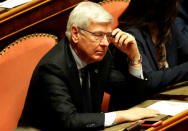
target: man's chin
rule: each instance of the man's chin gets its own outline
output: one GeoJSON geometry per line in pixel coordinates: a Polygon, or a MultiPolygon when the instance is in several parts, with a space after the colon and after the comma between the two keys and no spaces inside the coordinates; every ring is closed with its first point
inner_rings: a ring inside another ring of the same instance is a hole
{"type": "Polygon", "coordinates": [[[99,54],[101,55],[98,54],[92,57],[90,57],[90,63],[98,62],[102,61],[105,55],[103,54],[104,55],[99,54]]]}
{"type": "Polygon", "coordinates": [[[97,55],[95,59],[97,63],[97,61],[102,61],[104,57],[104,55],[98,55],[98,57],[97,55]]]}

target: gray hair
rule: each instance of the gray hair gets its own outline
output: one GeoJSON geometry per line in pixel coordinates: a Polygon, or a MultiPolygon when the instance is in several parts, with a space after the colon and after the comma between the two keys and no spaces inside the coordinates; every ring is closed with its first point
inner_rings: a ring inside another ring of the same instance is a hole
{"type": "Polygon", "coordinates": [[[112,15],[107,12],[103,7],[96,3],[87,1],[89,2],[82,2],[77,5],[70,14],[67,25],[67,28],[65,34],[70,41],[71,37],[71,27],[74,26],[82,28],[85,28],[89,26],[92,19],[95,22],[103,23],[102,22],[108,23],[113,22],[113,18],[112,15]]]}

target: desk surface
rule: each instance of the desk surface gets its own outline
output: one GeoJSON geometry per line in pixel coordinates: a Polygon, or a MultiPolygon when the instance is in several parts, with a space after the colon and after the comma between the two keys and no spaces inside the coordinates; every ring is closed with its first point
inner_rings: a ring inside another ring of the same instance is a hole
{"type": "MultiPolygon", "coordinates": [[[[160,94],[156,94],[155,96],[150,99],[143,102],[135,106],[136,107],[146,107],[158,101],[162,100],[175,101],[188,102],[188,82],[183,82],[185,83],[181,83],[174,86],[169,87],[169,90],[161,92],[160,94]]],[[[153,118],[150,119],[154,119],[157,120],[161,119],[165,120],[164,122],[168,123],[174,120],[169,120],[171,119],[178,119],[182,117],[182,115],[186,115],[186,121],[187,123],[188,117],[188,110],[187,110],[182,114],[178,114],[172,118],[172,117],[168,119],[167,116],[162,114],[157,117],[153,118]],[[164,119],[166,118],[167,120],[164,119]]],[[[123,131],[124,128],[128,127],[130,123],[123,123],[121,124],[107,128],[103,131],[123,131]]],[[[154,130],[153,128],[149,128],[150,131],[154,130]]],[[[142,130],[144,130],[143,128],[142,130]]]]}
{"type": "Polygon", "coordinates": [[[51,0],[33,0],[24,4],[22,4],[13,8],[8,8],[10,9],[6,8],[0,8],[0,23],[2,23],[21,14],[23,14],[23,13],[28,11],[32,9],[40,6],[50,1],[51,0]]]}

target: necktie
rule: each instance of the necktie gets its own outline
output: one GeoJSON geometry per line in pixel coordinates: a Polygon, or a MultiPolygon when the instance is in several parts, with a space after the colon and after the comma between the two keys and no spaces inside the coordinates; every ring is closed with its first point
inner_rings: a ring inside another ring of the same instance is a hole
{"type": "Polygon", "coordinates": [[[82,84],[82,90],[83,102],[84,112],[92,112],[92,102],[91,93],[89,85],[89,74],[88,76],[89,72],[87,67],[86,67],[82,69],[81,70],[82,84]]]}

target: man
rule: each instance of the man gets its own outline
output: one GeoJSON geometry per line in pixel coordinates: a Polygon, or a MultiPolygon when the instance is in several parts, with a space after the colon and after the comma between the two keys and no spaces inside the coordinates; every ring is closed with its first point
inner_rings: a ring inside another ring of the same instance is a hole
{"type": "MultiPolygon", "coordinates": [[[[111,63],[111,56],[108,47],[111,42],[121,50],[128,55],[132,70],[137,72],[139,74],[133,74],[138,77],[143,74],[138,72],[141,70],[140,56],[134,37],[118,29],[112,31],[111,26],[113,20],[112,16],[99,5],[92,2],[81,2],[71,13],[69,17],[66,34],[67,38],[60,41],[40,62],[34,72],[31,82],[22,116],[19,123],[20,126],[31,126],[43,130],[92,130],[103,129],[104,127],[126,121],[133,121],[148,117],[155,117],[159,112],[154,110],[139,108],[135,108],[128,110],[105,113],[100,112],[104,90],[109,91],[110,88],[121,87],[126,88],[126,84],[129,79],[127,79],[119,72],[114,69],[111,63]],[[87,67],[89,71],[87,74],[87,79],[82,78],[82,67],[87,67]],[[88,80],[87,87],[85,92],[85,80],[88,80]]],[[[144,84],[146,81],[133,76],[129,78],[134,80],[139,84],[144,84]]]]}

